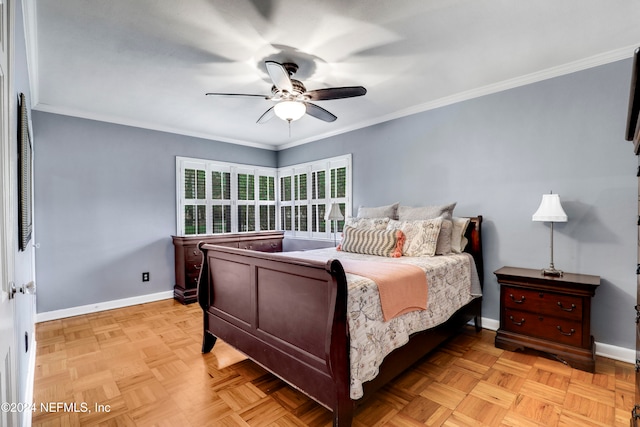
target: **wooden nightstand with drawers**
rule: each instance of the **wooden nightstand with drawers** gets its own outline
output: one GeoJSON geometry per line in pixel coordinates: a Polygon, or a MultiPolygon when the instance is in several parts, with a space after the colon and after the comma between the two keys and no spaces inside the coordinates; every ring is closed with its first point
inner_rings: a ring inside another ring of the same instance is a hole
{"type": "Polygon", "coordinates": [[[591,372],[595,370],[595,353],[594,340],[590,333],[591,301],[600,282],[600,276],[565,273],[561,276],[544,276],[540,270],[511,267],[504,267],[494,272],[500,285],[500,326],[495,339],[496,347],[512,351],[528,348],[540,351],[575,368],[591,372]]]}

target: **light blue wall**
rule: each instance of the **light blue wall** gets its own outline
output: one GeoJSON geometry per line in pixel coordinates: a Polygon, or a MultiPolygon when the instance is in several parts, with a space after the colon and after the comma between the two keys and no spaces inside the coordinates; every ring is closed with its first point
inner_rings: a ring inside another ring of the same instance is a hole
{"type": "Polygon", "coordinates": [[[276,152],[77,118],[33,111],[34,132],[37,142],[34,157],[37,240],[40,245],[35,259],[38,282],[37,312],[44,312],[172,290],[175,283],[173,249],[171,235],[176,233],[176,185],[175,156],[182,156],[276,167],[276,152]],[[150,282],[141,281],[141,272],[150,272],[150,282]]]}
{"type": "Polygon", "coordinates": [[[36,265],[39,282],[38,313],[168,290],[173,286],[173,250],[169,236],[175,232],[175,155],[272,166],[284,166],[349,153],[353,155],[353,206],[386,204],[398,201],[409,206],[457,201],[456,215],[484,215],[485,292],[484,317],[498,319],[498,286],[492,272],[503,265],[541,268],[549,265],[549,226],[530,221],[544,193],[551,191],[559,193],[570,222],[555,226],[555,265],[566,271],[602,276],[602,284],[594,299],[592,330],[596,341],[626,348],[635,348],[635,315],[637,232],[637,160],[624,136],[631,63],[630,59],[433,110],[282,151],[278,153],[39,112],[32,113],[36,136],[36,223],[40,245],[36,265]],[[141,271],[151,271],[151,283],[143,284],[140,280],[141,271]]]}
{"type": "Polygon", "coordinates": [[[555,266],[565,271],[602,276],[602,284],[593,301],[592,332],[598,342],[629,348],[635,348],[635,316],[637,232],[637,160],[632,151],[632,144],[624,140],[631,67],[631,59],[556,78],[418,114],[279,152],[278,167],[349,153],[353,155],[353,208],[399,202],[409,205],[436,204],[457,201],[456,215],[484,215],[485,296],[484,317],[499,319],[499,288],[492,272],[504,265],[537,268],[549,266],[549,225],[530,221],[544,194],[551,191],[559,194],[570,222],[555,225],[555,266]]]}

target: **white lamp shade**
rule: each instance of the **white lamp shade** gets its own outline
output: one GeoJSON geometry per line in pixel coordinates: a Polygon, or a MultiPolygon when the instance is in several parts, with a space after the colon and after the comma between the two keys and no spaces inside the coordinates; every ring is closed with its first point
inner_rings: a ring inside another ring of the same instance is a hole
{"type": "Polygon", "coordinates": [[[325,219],[328,220],[343,220],[344,216],[340,209],[339,204],[337,203],[332,203],[331,207],[328,213],[326,214],[325,219]]]}
{"type": "Polygon", "coordinates": [[[294,121],[300,119],[306,112],[306,107],[303,103],[295,101],[282,101],[277,103],[274,107],[274,111],[277,116],[283,120],[290,121],[294,121]]]}
{"type": "Polygon", "coordinates": [[[532,217],[532,221],[553,222],[567,222],[568,218],[560,202],[559,194],[544,194],[540,205],[532,217]]]}

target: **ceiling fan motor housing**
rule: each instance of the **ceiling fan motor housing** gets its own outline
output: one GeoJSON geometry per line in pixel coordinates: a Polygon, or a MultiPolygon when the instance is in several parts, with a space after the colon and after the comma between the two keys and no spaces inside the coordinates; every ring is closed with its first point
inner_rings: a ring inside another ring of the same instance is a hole
{"type": "Polygon", "coordinates": [[[292,76],[297,72],[299,68],[297,64],[289,62],[285,62],[281,64],[289,74],[291,76],[292,76]]]}
{"type": "MultiPolygon", "coordinates": [[[[306,92],[306,88],[303,83],[297,80],[291,78],[291,82],[293,87],[293,93],[290,95],[294,95],[290,98],[294,98],[306,92]]],[[[271,90],[272,94],[272,95],[276,95],[280,93],[282,94],[282,92],[274,85],[271,90]]]]}

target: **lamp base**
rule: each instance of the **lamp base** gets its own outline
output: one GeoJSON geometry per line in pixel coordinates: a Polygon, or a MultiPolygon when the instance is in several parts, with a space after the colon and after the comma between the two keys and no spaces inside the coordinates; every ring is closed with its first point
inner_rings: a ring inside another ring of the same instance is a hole
{"type": "Polygon", "coordinates": [[[541,272],[542,275],[547,276],[559,277],[563,276],[563,271],[555,269],[554,267],[549,267],[551,268],[542,269],[541,272]]]}

